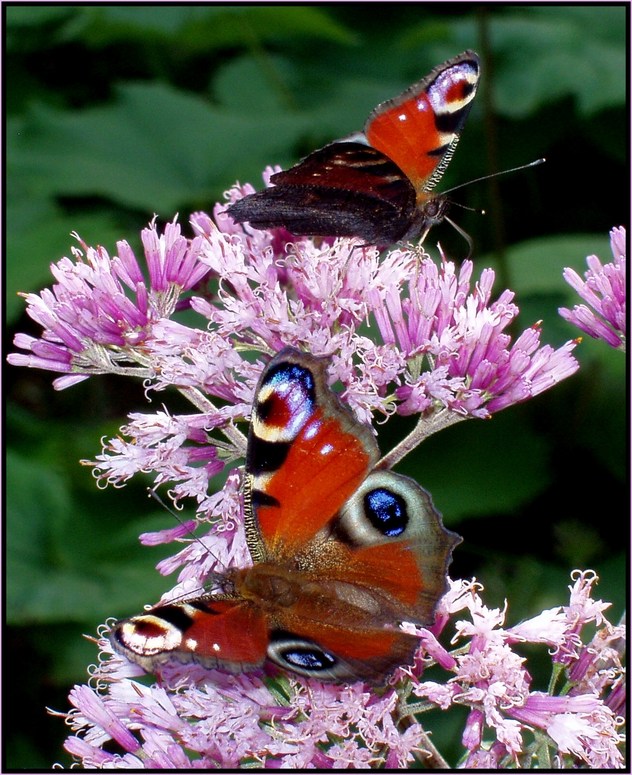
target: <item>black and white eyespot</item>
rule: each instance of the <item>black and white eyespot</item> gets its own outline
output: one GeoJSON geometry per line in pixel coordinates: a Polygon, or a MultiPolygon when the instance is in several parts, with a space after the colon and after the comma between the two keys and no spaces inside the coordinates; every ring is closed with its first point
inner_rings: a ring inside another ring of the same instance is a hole
{"type": "Polygon", "coordinates": [[[184,606],[163,607],[160,614],[146,614],[133,617],[116,623],[108,636],[115,651],[139,665],[149,672],[162,662],[167,661],[171,653],[182,649],[184,641],[184,631],[190,620],[184,606]],[[164,611],[175,613],[177,619],[170,620],[169,614],[164,611]]]}
{"type": "Polygon", "coordinates": [[[304,676],[320,678],[325,681],[338,677],[336,672],[347,673],[347,668],[338,660],[336,656],[326,651],[310,640],[282,631],[272,632],[267,651],[268,658],[283,668],[304,676]]]}
{"type": "MultiPolygon", "coordinates": [[[[157,606],[149,612],[116,622],[109,634],[110,642],[116,651],[142,667],[149,672],[153,671],[157,666],[170,660],[174,654],[181,656],[186,654],[196,658],[200,644],[188,634],[193,626],[200,611],[209,614],[213,613],[212,605],[201,601],[191,601],[190,603],[170,604],[157,606]]],[[[211,654],[210,658],[216,661],[216,655],[211,654]]]]}
{"type": "Polygon", "coordinates": [[[255,403],[252,410],[251,424],[252,432],[260,441],[273,443],[290,443],[305,425],[313,413],[316,404],[315,381],[312,371],[305,366],[286,360],[281,360],[277,363],[272,362],[265,371],[258,389],[255,403]]]}
{"type": "Polygon", "coordinates": [[[428,87],[427,92],[428,98],[435,112],[435,116],[445,120],[448,115],[454,115],[452,126],[437,126],[442,131],[455,131],[463,121],[462,112],[469,107],[475,96],[480,74],[480,66],[477,57],[472,54],[461,59],[451,67],[444,68],[440,70],[434,80],[428,87]]]}
{"type": "Polygon", "coordinates": [[[367,477],[344,507],[336,526],[336,532],[342,540],[355,545],[366,545],[408,539],[423,534],[429,527],[434,528],[438,524],[439,516],[434,507],[429,494],[412,479],[392,472],[379,470],[373,472],[367,477]]]}
{"type": "Polygon", "coordinates": [[[311,423],[317,430],[315,412],[317,401],[317,376],[311,366],[296,362],[299,358],[298,354],[288,348],[275,357],[265,369],[257,389],[251,416],[246,464],[246,471],[253,476],[251,491],[254,503],[259,496],[264,496],[269,477],[282,467],[291,448],[292,443],[300,433],[305,433],[311,423]]]}

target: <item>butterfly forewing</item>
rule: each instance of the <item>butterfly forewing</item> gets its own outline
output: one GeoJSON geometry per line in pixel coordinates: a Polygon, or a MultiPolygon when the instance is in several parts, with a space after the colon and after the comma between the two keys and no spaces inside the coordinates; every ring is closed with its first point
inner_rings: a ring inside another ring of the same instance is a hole
{"type": "Polygon", "coordinates": [[[324,361],[314,358],[308,358],[286,349],[276,356],[267,367],[257,388],[250,427],[246,473],[249,478],[249,507],[264,545],[265,557],[293,556],[328,523],[357,488],[379,457],[377,445],[370,430],[360,425],[349,410],[343,406],[327,386],[324,361]]]}
{"type": "Polygon", "coordinates": [[[442,175],[453,153],[475,96],[479,77],[479,58],[473,51],[467,51],[433,70],[429,75],[397,97],[378,106],[371,114],[365,126],[365,134],[370,145],[381,151],[405,172],[417,192],[427,192],[436,184],[442,175]]]}
{"type": "Polygon", "coordinates": [[[109,634],[114,649],[149,672],[168,662],[197,662],[209,668],[221,668],[233,673],[246,672],[262,665],[267,656],[268,624],[263,612],[246,600],[219,599],[207,596],[190,601],[156,606],[150,612],[117,622],[109,634]]]}

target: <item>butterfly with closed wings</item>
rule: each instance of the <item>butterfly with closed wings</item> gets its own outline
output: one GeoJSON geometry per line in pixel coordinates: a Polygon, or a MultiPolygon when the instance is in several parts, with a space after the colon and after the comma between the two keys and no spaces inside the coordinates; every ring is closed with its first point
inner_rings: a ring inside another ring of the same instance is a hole
{"type": "Polygon", "coordinates": [[[273,186],[238,200],[226,209],[236,223],[248,222],[256,229],[282,227],[297,235],[344,237],[358,237],[368,244],[387,246],[399,241],[423,240],[431,227],[445,219],[449,203],[446,196],[432,193],[451,160],[477,90],[480,69],[478,54],[468,50],[436,67],[424,78],[396,97],[377,106],[368,117],[363,130],[314,151],[294,166],[271,176],[273,186]]]}

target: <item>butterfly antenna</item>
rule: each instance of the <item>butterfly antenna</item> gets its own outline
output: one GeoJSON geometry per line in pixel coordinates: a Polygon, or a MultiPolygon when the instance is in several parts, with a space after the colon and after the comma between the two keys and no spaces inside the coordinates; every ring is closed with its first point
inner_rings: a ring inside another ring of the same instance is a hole
{"type": "Polygon", "coordinates": [[[479,182],[487,180],[491,178],[518,171],[540,165],[540,164],[545,163],[546,159],[545,158],[541,158],[529,163],[492,173],[476,178],[460,184],[442,193],[442,197],[464,187],[479,182]]]}
{"type": "MultiPolygon", "coordinates": [[[[468,260],[471,258],[473,251],[473,241],[470,235],[463,229],[454,221],[448,217],[444,215],[444,220],[448,223],[464,238],[468,245],[468,252],[464,260],[468,260]]],[[[484,213],[484,210],[479,212],[484,213]]]]}
{"type": "MultiPolygon", "coordinates": [[[[457,190],[474,183],[480,182],[495,177],[509,173],[518,171],[540,165],[547,160],[544,158],[540,158],[527,164],[521,165],[498,172],[492,173],[479,177],[458,185],[442,193],[442,196],[446,196],[457,190]]],[[[448,217],[444,215],[444,220],[450,224],[466,241],[468,245],[468,253],[465,260],[470,258],[473,252],[473,242],[469,234],[448,217]]],[[[464,209],[484,214],[484,210],[468,207],[452,200],[449,204],[458,206],[464,209]]]]}

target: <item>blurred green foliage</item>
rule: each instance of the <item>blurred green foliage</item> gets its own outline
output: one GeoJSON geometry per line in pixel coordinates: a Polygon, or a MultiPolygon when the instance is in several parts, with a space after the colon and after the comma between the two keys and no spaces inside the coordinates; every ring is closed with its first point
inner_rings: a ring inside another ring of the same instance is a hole
{"type": "MultiPolygon", "coordinates": [[[[312,6],[68,6],[4,5],[6,124],[6,351],[16,330],[36,335],[16,291],[37,291],[50,283],[49,264],[70,252],[72,231],[111,250],[120,237],[133,242],[155,212],[164,221],[212,206],[235,180],[259,183],[266,164],[288,165],[318,146],[361,127],[370,110],[464,48],[475,48],[483,58],[483,82],[460,146],[440,190],[494,171],[546,156],[546,165],[459,190],[457,200],[490,215],[455,209],[451,215],[473,236],[477,269],[493,264],[502,286],[516,290],[523,328],[542,319],[544,340],[556,345],[577,335],[556,313],[575,302],[560,273],[565,265],[583,271],[586,254],[609,260],[608,229],[626,223],[629,201],[625,7],[389,3],[312,6]]],[[[170,586],[153,568],[167,550],[139,548],[138,533],[170,524],[171,517],[148,502],[141,481],[122,490],[99,490],[80,460],[98,455],[100,437],[114,435],[128,411],[148,409],[140,387],[120,380],[96,378],[57,395],[51,388],[52,375],[8,368],[6,610],[9,627],[5,650],[14,687],[5,767],[34,769],[69,760],[60,748],[67,729],[44,708],[66,709],[68,686],[86,679],[86,665],[97,657],[94,644],[81,639],[107,617],[134,613],[170,586]]],[[[583,367],[578,375],[526,405],[507,410],[488,422],[461,423],[431,439],[402,467],[429,488],[448,525],[464,535],[451,571],[454,576],[474,575],[486,585],[490,605],[509,599],[511,623],[564,601],[572,568],[593,566],[602,578],[599,594],[613,602],[615,619],[623,608],[628,537],[626,381],[624,356],[586,338],[577,351],[583,367]]],[[[431,249],[439,238],[451,256],[464,255],[464,242],[443,226],[427,240],[431,249]]],[[[446,744],[460,734],[436,715],[436,739],[446,744]]],[[[385,450],[406,428],[391,422],[380,442],[385,450]]]]}

